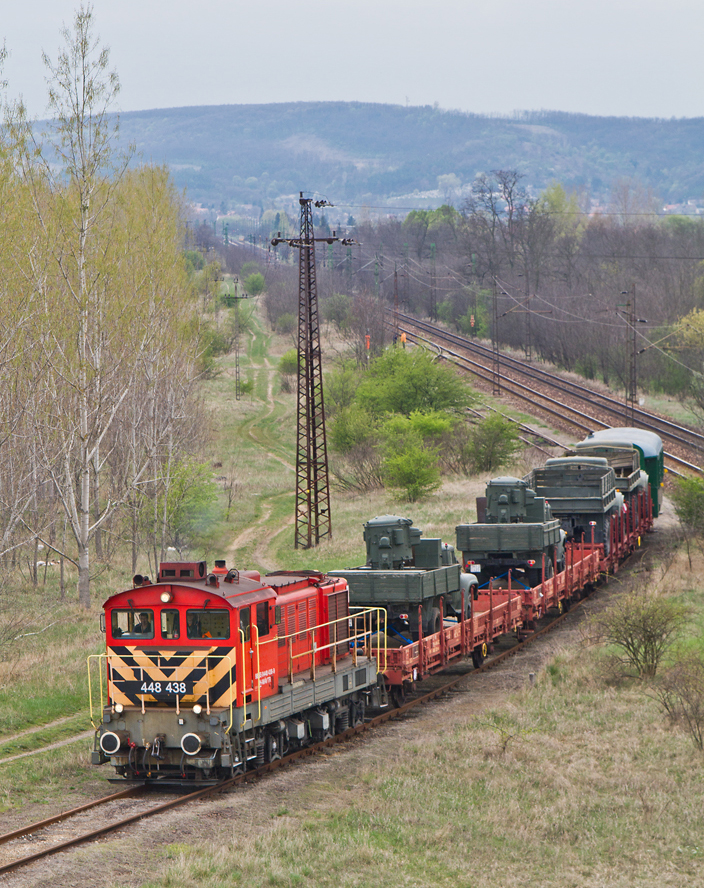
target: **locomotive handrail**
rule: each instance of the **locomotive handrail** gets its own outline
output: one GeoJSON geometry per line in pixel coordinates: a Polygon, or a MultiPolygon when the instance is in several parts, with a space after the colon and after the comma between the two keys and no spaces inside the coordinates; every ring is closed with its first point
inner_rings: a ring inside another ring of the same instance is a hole
{"type": "MultiPolygon", "coordinates": [[[[387,614],[385,608],[377,607],[373,608],[362,608],[356,613],[351,612],[355,608],[350,608],[350,614],[313,626],[301,631],[301,629],[282,635],[275,635],[261,642],[262,645],[288,641],[289,679],[292,674],[292,661],[311,656],[311,676],[315,676],[315,654],[331,649],[335,655],[336,648],[343,640],[351,644],[355,663],[357,654],[356,642],[363,638],[367,654],[371,659],[372,647],[367,641],[366,620],[368,616],[371,631],[372,616],[376,615],[377,628],[383,627],[384,643],[383,647],[377,643],[377,673],[385,669],[387,660],[386,630],[387,614]],[[339,638],[336,632],[329,634],[334,636],[333,640],[321,645],[317,642],[318,635],[323,629],[346,623],[352,620],[357,623],[360,618],[364,618],[364,627],[362,631],[354,631],[343,639],[339,638]],[[295,636],[306,635],[312,639],[310,648],[293,654],[292,643],[295,636]],[[383,650],[383,662],[380,656],[383,650]]],[[[332,655],[333,670],[336,671],[336,657],[332,655]]]]}
{"type": "MultiPolygon", "coordinates": [[[[230,680],[230,686],[235,691],[230,696],[228,705],[229,715],[229,723],[227,729],[229,733],[234,721],[233,704],[233,699],[236,699],[237,685],[236,671],[233,680],[233,663],[229,654],[205,654],[203,658],[205,663],[206,688],[205,692],[208,714],[210,709],[209,693],[210,687],[209,677],[210,667],[209,661],[221,662],[227,661],[230,680]]],[[[111,660],[122,660],[122,655],[112,653],[90,654],[87,659],[90,721],[95,731],[99,728],[95,723],[93,713],[93,683],[91,661],[99,661],[104,660],[107,667],[112,669],[111,660]]],[[[108,675],[108,668],[104,671],[99,668],[100,702],[100,710],[101,714],[108,700],[108,684],[111,680],[108,675]]],[[[175,706],[178,713],[181,701],[180,697],[175,695],[175,706]]],[[[186,668],[183,664],[172,667],[176,670],[186,668]]],[[[144,695],[142,695],[142,710],[144,711],[144,695]]],[[[194,693],[193,697],[202,696],[194,693]]],[[[142,670],[150,666],[142,666],[142,670]]],[[[138,655],[137,650],[134,655],[138,655]]]]}

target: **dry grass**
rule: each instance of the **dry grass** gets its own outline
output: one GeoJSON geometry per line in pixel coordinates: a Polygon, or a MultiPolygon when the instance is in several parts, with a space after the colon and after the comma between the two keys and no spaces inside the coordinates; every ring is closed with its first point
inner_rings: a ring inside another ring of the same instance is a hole
{"type": "MultiPolygon", "coordinates": [[[[217,827],[207,847],[171,846],[163,876],[144,884],[149,888],[241,886],[422,886],[546,886],[550,888],[630,888],[649,885],[704,886],[704,784],[701,778],[703,759],[687,735],[672,727],[641,681],[612,682],[602,673],[603,650],[580,642],[576,627],[567,647],[553,647],[535,683],[509,696],[498,691],[500,676],[476,676],[467,695],[433,708],[385,738],[310,777],[304,792],[279,794],[274,787],[257,797],[264,805],[244,824],[240,800],[224,805],[221,816],[231,807],[235,825],[217,827]]],[[[683,554],[663,564],[643,562],[633,582],[645,582],[676,599],[699,599],[692,631],[697,636],[704,609],[695,585],[702,565],[691,574],[683,554]]],[[[590,605],[597,609],[629,588],[624,574],[590,605]]],[[[507,671],[524,669],[520,664],[506,667],[507,671]]],[[[659,549],[655,534],[652,551],[659,549]]]]}

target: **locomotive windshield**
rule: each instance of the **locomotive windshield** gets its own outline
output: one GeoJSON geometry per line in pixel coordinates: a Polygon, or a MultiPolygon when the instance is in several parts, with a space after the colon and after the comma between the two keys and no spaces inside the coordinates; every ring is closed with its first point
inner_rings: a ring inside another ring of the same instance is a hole
{"type": "Polygon", "coordinates": [[[113,637],[150,638],[154,638],[154,614],[152,609],[143,609],[138,611],[134,609],[114,609],[111,616],[111,628],[113,637]]]}
{"type": "Polygon", "coordinates": [[[230,630],[229,611],[212,609],[202,610],[189,610],[187,612],[187,635],[189,639],[213,638],[222,639],[230,638],[230,630]]]}

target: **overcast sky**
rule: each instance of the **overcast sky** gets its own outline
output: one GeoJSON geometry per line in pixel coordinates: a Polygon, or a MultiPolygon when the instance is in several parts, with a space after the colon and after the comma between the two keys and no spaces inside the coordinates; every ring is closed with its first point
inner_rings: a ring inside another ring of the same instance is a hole
{"type": "MultiPolygon", "coordinates": [[[[362,101],[418,105],[438,103],[441,108],[505,114],[518,110],[557,110],[595,114],[658,117],[696,117],[704,114],[704,0],[364,0],[199,0],[94,0],[95,31],[110,49],[112,66],[118,72],[122,86],[117,110],[125,111],[178,106],[326,100],[362,101]]],[[[5,68],[9,99],[22,95],[32,116],[42,117],[47,109],[42,49],[54,60],[61,44],[61,24],[71,24],[77,4],[63,0],[4,1],[0,29],[10,55],[5,68]]]]}

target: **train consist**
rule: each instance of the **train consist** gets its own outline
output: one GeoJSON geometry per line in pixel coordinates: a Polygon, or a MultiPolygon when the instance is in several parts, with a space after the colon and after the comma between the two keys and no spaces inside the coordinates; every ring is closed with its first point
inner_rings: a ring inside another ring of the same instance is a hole
{"type": "Polygon", "coordinates": [[[613,429],[580,442],[571,454],[548,463],[522,479],[506,477],[492,480],[478,506],[478,523],[457,525],[457,548],[423,536],[408,517],[382,516],[365,524],[366,565],[324,574],[314,571],[278,572],[263,576],[254,571],[235,571],[219,561],[210,573],[203,562],[163,563],[155,583],[137,575],[131,588],[108,598],[101,623],[106,636],[106,653],[89,661],[91,712],[96,730],[93,764],[111,763],[120,779],[149,783],[212,783],[362,723],[366,711],[400,701],[417,681],[468,655],[478,667],[500,635],[529,633],[549,610],[561,612],[604,574],[614,571],[652,525],[655,506],[661,507],[662,445],[657,436],[637,430],[613,429]]]}

